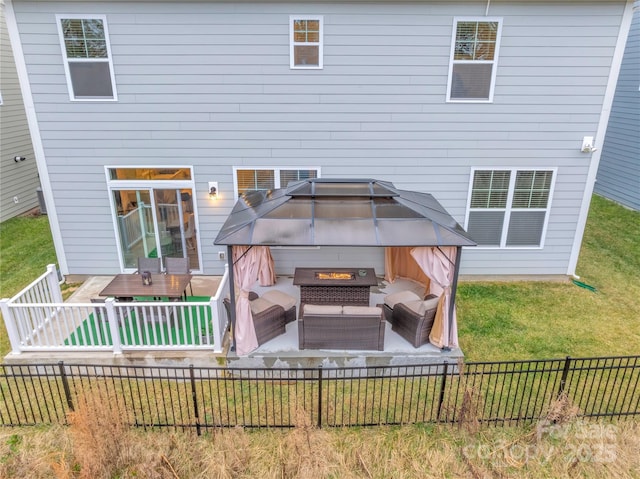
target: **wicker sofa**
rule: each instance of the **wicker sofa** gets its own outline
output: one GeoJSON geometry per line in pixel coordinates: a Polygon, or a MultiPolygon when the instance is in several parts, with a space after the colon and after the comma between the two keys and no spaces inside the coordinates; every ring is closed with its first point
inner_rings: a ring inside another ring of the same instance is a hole
{"type": "Polygon", "coordinates": [[[385,324],[381,308],[365,306],[320,305],[304,304],[301,308],[302,315],[298,321],[299,349],[380,350],[384,350],[384,338],[385,324]]]}

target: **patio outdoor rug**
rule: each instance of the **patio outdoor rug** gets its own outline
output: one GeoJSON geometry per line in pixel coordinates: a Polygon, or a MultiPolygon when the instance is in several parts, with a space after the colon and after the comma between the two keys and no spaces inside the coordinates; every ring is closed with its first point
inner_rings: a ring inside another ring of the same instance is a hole
{"type": "MultiPolygon", "coordinates": [[[[196,323],[198,316],[198,310],[200,310],[200,317],[205,318],[209,325],[209,331],[212,331],[210,310],[202,306],[192,306],[184,309],[184,314],[179,314],[179,318],[175,318],[168,322],[161,322],[145,323],[141,321],[140,330],[136,327],[136,316],[134,311],[129,313],[129,320],[125,320],[119,329],[120,336],[124,344],[129,344],[153,346],[162,344],[162,338],[165,338],[166,344],[183,345],[201,345],[200,330],[196,323]],[[177,323],[186,327],[176,328],[177,323]]],[[[65,340],[65,345],[80,346],[92,345],[97,346],[108,346],[113,345],[110,328],[93,313],[65,340]]],[[[211,298],[207,296],[188,296],[187,302],[208,302],[211,298]]],[[[148,298],[137,298],[142,301],[148,298]]]]}

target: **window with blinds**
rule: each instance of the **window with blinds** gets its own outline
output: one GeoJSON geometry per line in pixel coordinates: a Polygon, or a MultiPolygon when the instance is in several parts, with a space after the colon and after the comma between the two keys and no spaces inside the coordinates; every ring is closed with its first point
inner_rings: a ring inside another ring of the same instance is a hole
{"type": "Polygon", "coordinates": [[[487,20],[455,19],[450,62],[447,101],[492,101],[501,29],[501,19],[495,19],[487,20]]]}
{"type": "Polygon", "coordinates": [[[473,171],[466,229],[479,246],[498,247],[541,247],[548,217],[554,177],[554,171],[550,170],[477,170],[473,171]]]}
{"type": "Polygon", "coordinates": [[[65,59],[65,69],[70,97],[73,100],[116,100],[115,85],[108,38],[106,19],[98,17],[84,18],[66,18],[58,16],[57,19],[63,54],[65,59]]]}
{"type": "Polygon", "coordinates": [[[322,24],[323,20],[321,16],[317,17],[302,17],[290,16],[290,67],[293,69],[321,69],[323,65],[322,24]]]}
{"type": "Polygon", "coordinates": [[[243,169],[237,168],[235,171],[237,196],[247,192],[255,190],[268,190],[276,188],[284,188],[291,182],[306,179],[319,177],[319,169],[287,169],[283,168],[265,169],[243,169]]]}

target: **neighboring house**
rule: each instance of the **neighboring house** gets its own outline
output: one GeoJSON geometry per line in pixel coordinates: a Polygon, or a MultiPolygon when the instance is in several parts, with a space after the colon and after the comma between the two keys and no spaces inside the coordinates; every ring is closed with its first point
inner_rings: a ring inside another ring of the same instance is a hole
{"type": "Polygon", "coordinates": [[[605,139],[603,144],[601,158],[595,188],[596,192],[621,204],[640,211],[640,5],[634,11],[633,21],[627,42],[605,139]]]}
{"type": "Polygon", "coordinates": [[[0,0],[0,222],[26,212],[38,206],[37,190],[40,185],[35,155],[33,149],[29,128],[13,55],[7,32],[4,10],[4,1],[0,0]]]}
{"type": "MultiPolygon", "coordinates": [[[[431,193],[469,232],[480,246],[464,251],[462,275],[571,275],[575,270],[601,151],[583,152],[583,137],[594,137],[596,148],[603,138],[632,15],[630,0],[541,2],[521,0],[446,2],[427,1],[315,2],[46,1],[15,0],[6,4],[9,28],[37,146],[39,167],[61,271],[65,274],[108,274],[133,270],[138,255],[188,255],[195,272],[220,275],[226,262],[213,241],[240,193],[248,190],[281,187],[298,178],[375,178],[393,183],[397,188],[431,193]]],[[[383,252],[376,248],[273,249],[277,273],[292,273],[295,265],[365,265],[384,270],[383,252]]]]}

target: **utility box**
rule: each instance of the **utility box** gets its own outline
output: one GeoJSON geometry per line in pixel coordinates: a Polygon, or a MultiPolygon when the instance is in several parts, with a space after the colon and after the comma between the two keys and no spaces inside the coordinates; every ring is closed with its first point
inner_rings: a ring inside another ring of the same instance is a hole
{"type": "Polygon", "coordinates": [[[46,215],[47,213],[46,204],[45,202],[43,193],[42,188],[38,187],[36,190],[38,200],[39,204],[40,213],[46,215]]]}

